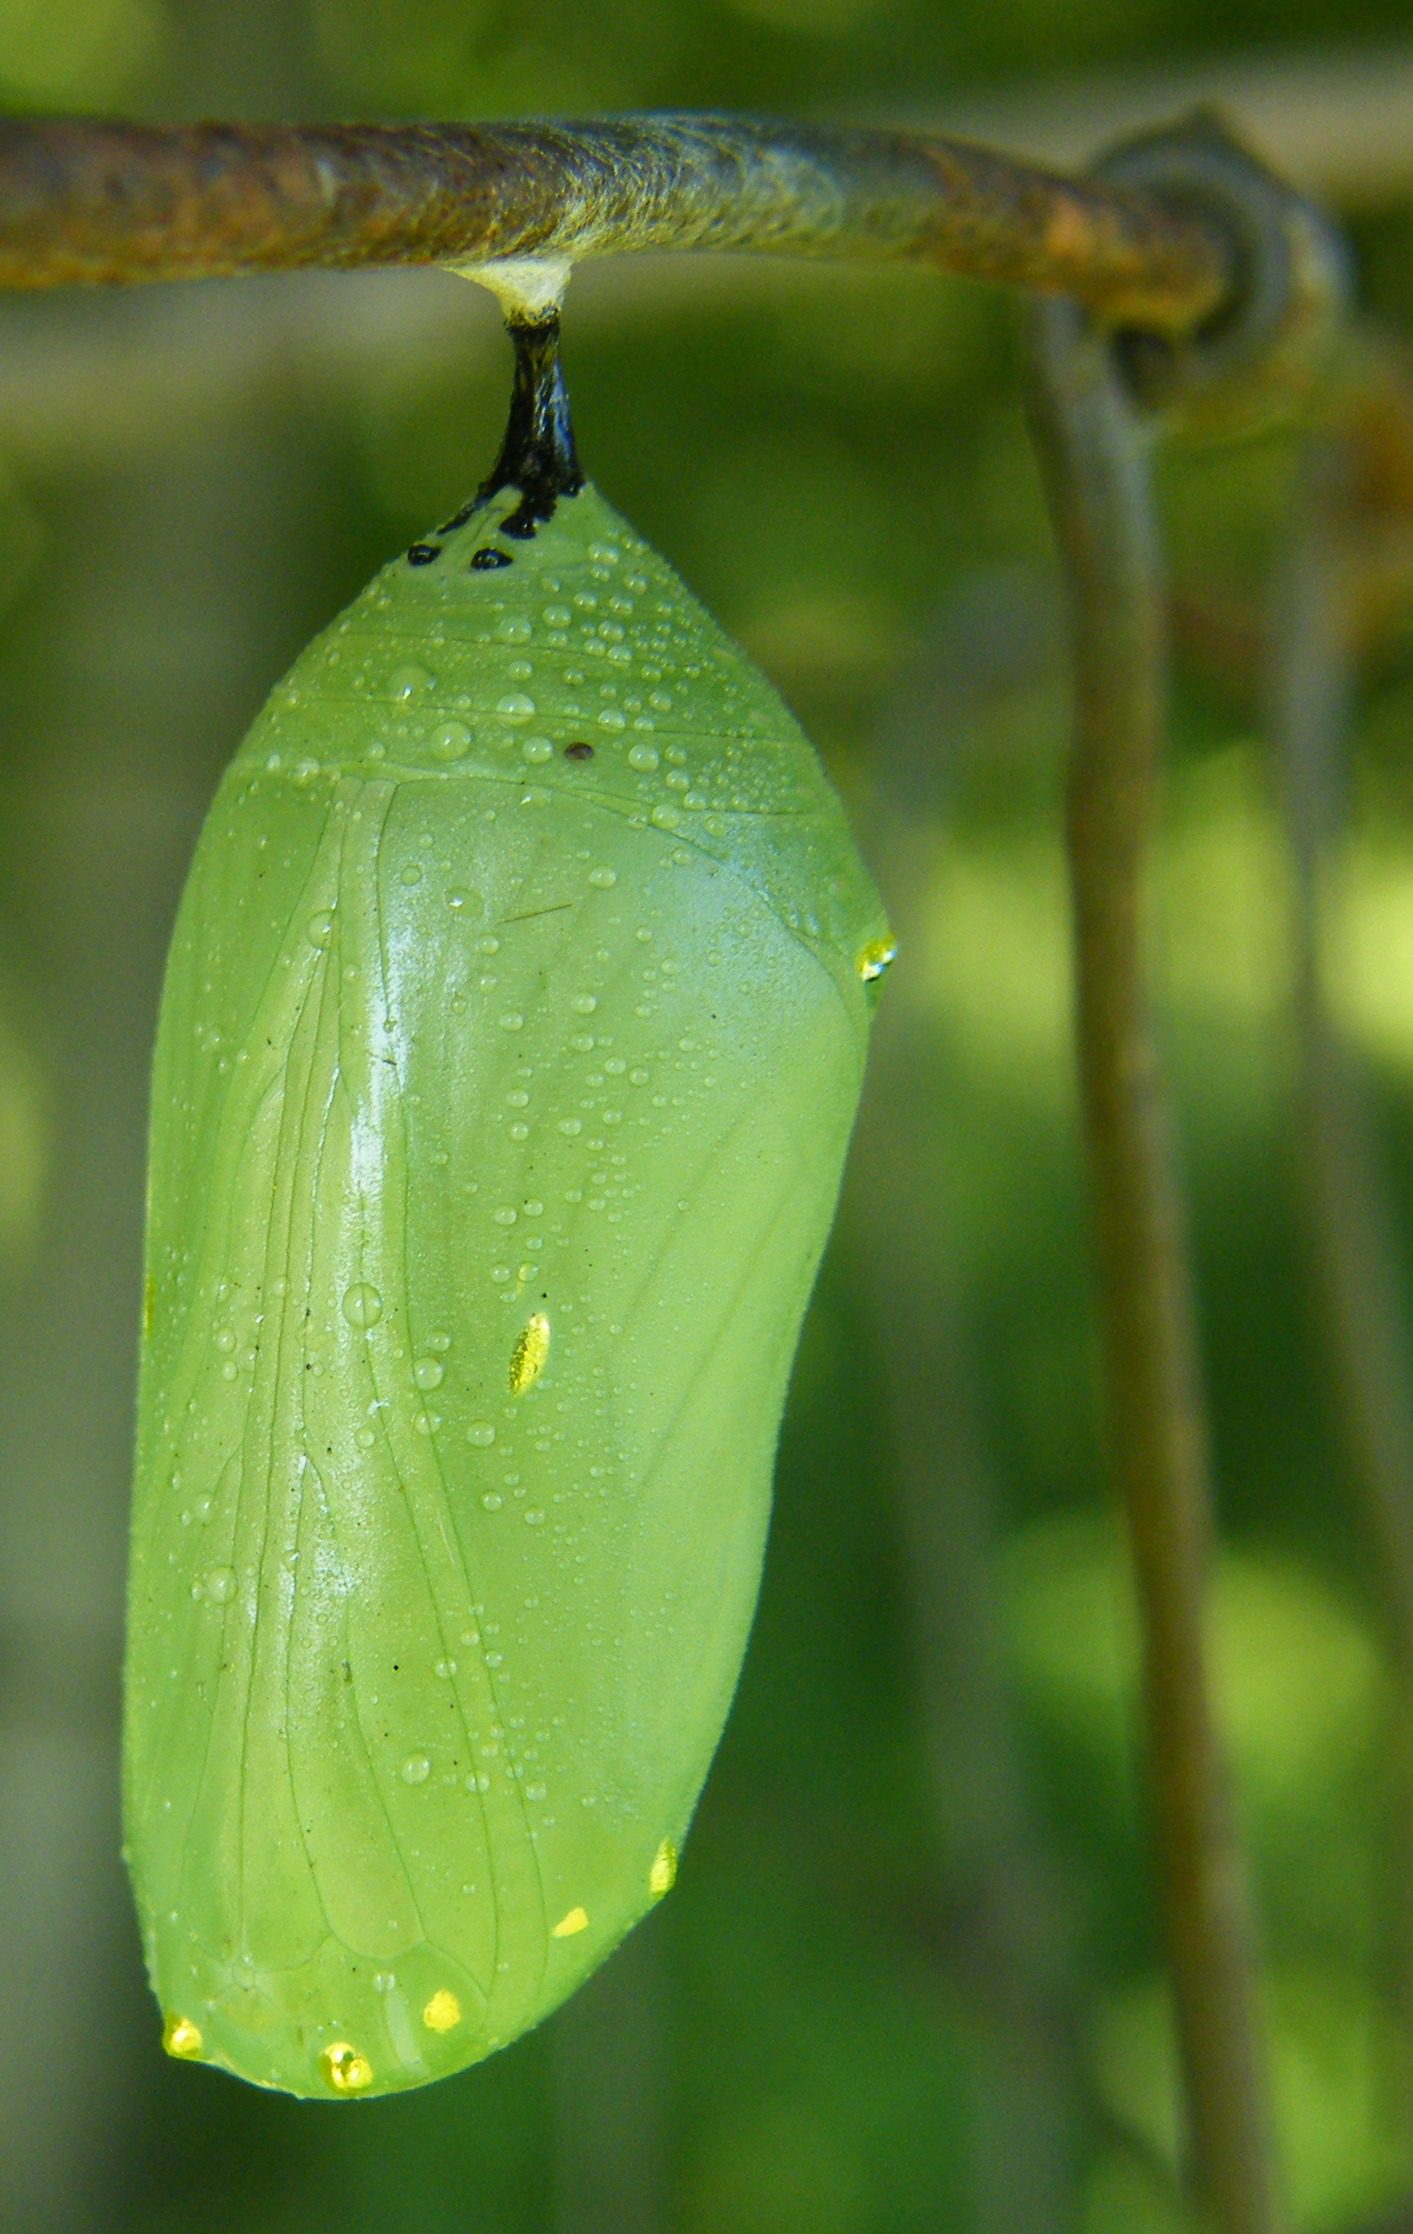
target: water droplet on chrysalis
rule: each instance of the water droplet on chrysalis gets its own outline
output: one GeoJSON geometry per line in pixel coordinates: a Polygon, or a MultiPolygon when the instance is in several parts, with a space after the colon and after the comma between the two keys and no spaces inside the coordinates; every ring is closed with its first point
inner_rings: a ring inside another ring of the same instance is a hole
{"type": "Polygon", "coordinates": [[[372,1327],[382,1318],[383,1306],[382,1297],[376,1288],[366,1283],[355,1283],[345,1291],[342,1301],[343,1316],[352,1327],[363,1331],[372,1327]]]}

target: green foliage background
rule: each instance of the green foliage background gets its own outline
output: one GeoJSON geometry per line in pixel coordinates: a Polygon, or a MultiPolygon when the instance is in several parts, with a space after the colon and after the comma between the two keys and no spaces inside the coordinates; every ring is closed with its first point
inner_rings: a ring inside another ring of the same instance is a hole
{"type": "MultiPolygon", "coordinates": [[[[148,1057],[164,943],[200,813],[241,732],[283,666],[385,556],[468,493],[496,447],[509,363],[490,301],[441,274],[290,278],[0,304],[0,2125],[0,2223],[22,2230],[551,2234],[1176,2234],[1172,2068],[1136,1760],[1134,1634],[1102,1470],[1072,1078],[1059,810],[1065,705],[1055,572],[1022,421],[1009,307],[993,294],[923,276],[680,258],[585,271],[571,290],[566,359],[588,469],[781,683],[847,795],[901,937],[848,1191],[794,1381],[762,1609],[736,1708],[672,1897],[583,1995],[533,2037],[457,2081],[372,2107],[307,2108],[162,2059],[117,1849],[117,1705],[148,1057]]],[[[1165,1016],[1190,1178],[1223,1517],[1216,1647],[1261,1904],[1280,2129],[1300,2229],[1361,2229],[1413,2185],[1388,1974],[1413,1893],[1385,1865],[1389,1684],[1373,1589],[1321,1379],[1294,1174],[1284,883],[1256,680],[1201,657],[1182,666],[1163,868],[1165,1016]]],[[[944,120],[970,95],[1006,103],[1017,134],[1065,70],[1132,75],[1151,108],[1189,63],[1329,62],[1407,33],[1395,0],[953,0],[152,0],[10,0],[0,17],[0,99],[9,107],[175,116],[512,115],[671,105],[944,120]]],[[[1361,714],[1338,999],[1367,1063],[1395,1187],[1413,1211],[1413,628],[1386,641],[1361,714]]],[[[1270,440],[1164,465],[1180,581],[1248,621],[1281,532],[1290,456],[1270,440]]],[[[1405,174],[1353,216],[1367,299],[1396,324],[1413,309],[1405,174]]]]}

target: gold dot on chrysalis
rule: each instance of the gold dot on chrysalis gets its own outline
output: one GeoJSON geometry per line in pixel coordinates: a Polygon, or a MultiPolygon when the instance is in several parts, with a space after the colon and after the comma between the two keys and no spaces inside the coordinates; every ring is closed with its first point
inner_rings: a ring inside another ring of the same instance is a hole
{"type": "Polygon", "coordinates": [[[165,2018],[162,2039],[163,2049],[173,2057],[187,2059],[199,2056],[203,2047],[203,2036],[198,2026],[188,2018],[174,2013],[165,2018]]]}
{"type": "Polygon", "coordinates": [[[329,2084],[337,2093],[355,2093],[365,2089],[372,2083],[373,2073],[370,2061],[349,2043],[338,2040],[323,2050],[319,2059],[329,2084]]]}
{"type": "Polygon", "coordinates": [[[422,2011],[422,2021],[427,2028],[442,2035],[454,2028],[461,2020],[461,2006],[456,1995],[447,1989],[440,1989],[432,1995],[422,2011]]]}
{"type": "Polygon", "coordinates": [[[896,957],[897,949],[896,943],[890,936],[868,942],[862,947],[856,959],[856,966],[860,979],[866,983],[872,983],[881,978],[896,957]]]}
{"type": "Polygon", "coordinates": [[[678,1864],[678,1853],[673,1841],[664,1839],[657,1850],[649,1870],[649,1890],[652,1897],[657,1900],[671,1890],[676,1880],[678,1864]]]}
{"type": "Polygon", "coordinates": [[[576,1935],[587,1928],[589,1920],[586,1910],[580,1905],[570,1909],[560,1921],[552,1927],[552,1935],[556,1938],[565,1938],[576,1935]]]}
{"type": "Polygon", "coordinates": [[[551,1334],[549,1317],[544,1312],[534,1313],[516,1340],[511,1355],[509,1370],[509,1390],[512,1397],[519,1397],[534,1385],[543,1371],[549,1354],[551,1334]]]}

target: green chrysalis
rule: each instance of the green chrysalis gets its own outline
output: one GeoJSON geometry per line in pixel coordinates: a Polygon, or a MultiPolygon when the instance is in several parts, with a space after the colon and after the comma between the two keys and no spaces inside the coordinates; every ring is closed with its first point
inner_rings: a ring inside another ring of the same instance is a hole
{"type": "Polygon", "coordinates": [[[733,1694],[757,1591],[778,1422],[799,1327],[831,1216],[861,1080],[872,984],[891,953],[876,897],[818,760],[778,698],[669,570],[578,475],[558,371],[556,326],[519,330],[512,420],[498,466],[472,506],[389,566],[302,656],[259,716],[222,783],[199,843],[168,962],[155,1066],[125,1721],[126,1846],[168,2049],[304,2097],[374,2096],[461,2069],[538,2022],[590,1972],[673,1880],[678,1851],[733,1694]]]}

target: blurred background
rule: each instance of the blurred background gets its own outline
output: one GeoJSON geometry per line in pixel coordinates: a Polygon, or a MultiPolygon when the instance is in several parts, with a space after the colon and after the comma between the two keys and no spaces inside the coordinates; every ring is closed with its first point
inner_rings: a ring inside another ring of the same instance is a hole
{"type": "MultiPolygon", "coordinates": [[[[1066,722],[1058,586],[1022,417],[1011,307],[995,293],[922,275],[680,257],[585,269],[570,291],[566,361],[587,468],[785,690],[845,793],[900,937],[842,1212],[797,1363],[761,1610],[738,1698],[672,1897],[570,2007],[483,2067],[417,2095],[360,2107],[304,2106],[162,2058],[118,1850],[118,1697],[149,1053],[165,942],[200,816],[244,727],[291,658],[384,559],[471,491],[497,447],[509,364],[490,298],[441,273],[287,277],[0,303],[0,2217],[5,2229],[472,2234],[1179,2234],[1172,2038],[1152,1901],[1125,1558],[1105,1487],[1072,1072],[1059,804],[1066,722]]],[[[1413,2123],[1395,1954],[1413,1930],[1413,1888],[1389,1817],[1406,1707],[1346,1460],[1313,1298],[1296,1147],[1288,889],[1257,657],[1270,563],[1287,540],[1292,447],[1274,438],[1164,455],[1179,657],[1163,866],[1163,1005],[1190,1189],[1220,1496],[1215,1648],[1260,1909],[1273,2080],[1294,2223],[1311,2234],[1412,2224],[1413,2123]]],[[[482,117],[704,105],[966,129],[1020,152],[1077,160],[1119,128],[1216,92],[1279,165],[1332,198],[1353,233],[1365,303],[1397,331],[1413,314],[1413,45],[1401,0],[649,0],[8,0],[0,14],[0,105],[145,117],[482,117]]],[[[1413,596],[1389,595],[1366,632],[1348,835],[1333,880],[1337,1012],[1359,1058],[1400,1239],[1413,1199],[1413,596]]],[[[1408,500],[1390,498],[1394,582],[1406,581],[1408,500]]]]}

